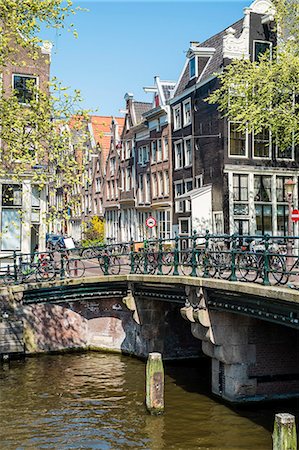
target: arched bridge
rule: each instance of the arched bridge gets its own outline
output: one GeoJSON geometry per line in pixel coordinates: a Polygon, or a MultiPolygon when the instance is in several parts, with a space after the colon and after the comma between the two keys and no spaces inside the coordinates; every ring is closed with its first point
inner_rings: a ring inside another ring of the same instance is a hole
{"type": "Polygon", "coordinates": [[[230,401],[247,401],[299,395],[299,291],[284,287],[260,285],[256,283],[232,281],[221,279],[175,275],[127,274],[54,279],[50,281],[6,286],[1,289],[1,329],[0,353],[5,354],[16,352],[35,353],[79,349],[83,350],[94,349],[117,351],[146,358],[150,351],[160,351],[165,359],[207,356],[211,359],[211,384],[214,393],[230,401]]]}

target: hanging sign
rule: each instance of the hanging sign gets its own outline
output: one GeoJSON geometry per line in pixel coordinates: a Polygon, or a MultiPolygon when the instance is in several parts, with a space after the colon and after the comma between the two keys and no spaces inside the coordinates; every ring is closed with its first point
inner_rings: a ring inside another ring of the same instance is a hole
{"type": "Polygon", "coordinates": [[[299,210],[295,209],[294,209],[291,214],[291,218],[293,222],[295,222],[299,221],[299,210]]]}
{"type": "Polygon", "coordinates": [[[157,224],[157,222],[155,218],[151,216],[147,218],[146,221],[146,225],[148,228],[152,228],[156,226],[157,224]]]}

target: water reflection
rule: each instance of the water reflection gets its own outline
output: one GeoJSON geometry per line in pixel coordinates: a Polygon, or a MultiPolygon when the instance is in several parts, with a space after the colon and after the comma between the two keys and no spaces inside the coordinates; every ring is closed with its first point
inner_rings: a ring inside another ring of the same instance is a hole
{"type": "Polygon", "coordinates": [[[187,450],[198,449],[228,449],[232,450],[271,449],[271,436],[262,419],[265,415],[272,424],[274,412],[273,407],[268,407],[260,413],[258,404],[255,408],[235,409],[218,402],[206,395],[208,375],[201,364],[193,367],[171,366],[166,367],[166,411],[164,416],[152,417],[147,414],[144,407],[144,363],[137,360],[116,355],[91,353],[48,356],[28,359],[23,362],[12,362],[10,368],[0,369],[0,399],[1,403],[0,418],[0,448],[5,450],[14,449],[140,449],[160,450],[165,449],[187,450]]]}

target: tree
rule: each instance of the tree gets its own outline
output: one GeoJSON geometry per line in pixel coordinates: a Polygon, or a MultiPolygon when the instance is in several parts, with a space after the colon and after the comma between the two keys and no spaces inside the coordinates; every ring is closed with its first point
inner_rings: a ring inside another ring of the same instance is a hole
{"type": "Polygon", "coordinates": [[[216,104],[225,117],[235,122],[239,122],[239,131],[261,133],[266,130],[272,135],[272,139],[281,151],[285,151],[293,145],[299,144],[299,61],[299,4],[297,0],[274,0],[275,18],[271,25],[275,41],[272,50],[272,55],[268,49],[256,62],[248,59],[241,59],[232,61],[219,76],[220,88],[213,92],[207,100],[209,103],[216,104]]]}
{"type": "MultiPolygon", "coordinates": [[[[2,88],[2,94],[0,98],[0,126],[1,154],[0,177],[20,182],[26,174],[41,191],[46,184],[51,185],[52,195],[58,190],[68,195],[68,201],[64,208],[57,208],[53,203],[48,217],[52,220],[54,216],[66,217],[75,202],[78,202],[79,196],[70,196],[75,186],[82,183],[83,158],[85,153],[83,148],[88,138],[88,130],[86,126],[88,111],[82,110],[80,92],[76,90],[72,94],[55,78],[38,86],[34,80],[27,80],[23,90],[24,98],[20,99],[20,91],[2,88]],[[76,133],[76,149],[80,148],[79,152],[74,151],[73,137],[76,133]]],[[[71,1],[53,0],[0,0],[0,65],[4,71],[15,65],[26,65],[27,59],[47,64],[47,60],[43,58],[40,46],[43,42],[39,35],[42,26],[57,28],[64,28],[67,16],[76,13],[71,1]]],[[[71,24],[69,29],[74,30],[71,24]]]]}

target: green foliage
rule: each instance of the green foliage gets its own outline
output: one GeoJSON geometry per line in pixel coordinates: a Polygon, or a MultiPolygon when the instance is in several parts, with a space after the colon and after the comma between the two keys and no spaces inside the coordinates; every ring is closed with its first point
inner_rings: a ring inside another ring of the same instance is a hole
{"type": "Polygon", "coordinates": [[[299,8],[297,0],[275,0],[276,10],[276,19],[278,34],[278,44],[273,49],[272,57],[267,53],[262,56],[258,62],[252,62],[246,59],[235,60],[229,65],[224,70],[219,76],[220,82],[220,88],[213,92],[207,100],[210,104],[217,104],[220,111],[230,120],[241,123],[238,130],[258,133],[265,129],[271,129],[272,139],[276,142],[280,149],[284,150],[291,146],[293,142],[297,145],[299,144],[299,55],[299,8]]]}
{"type": "Polygon", "coordinates": [[[93,216],[85,225],[84,236],[83,242],[82,240],[82,245],[87,247],[102,244],[104,244],[104,239],[105,235],[104,230],[104,221],[97,216],[93,216]]]}
{"type": "MultiPolygon", "coordinates": [[[[73,2],[69,0],[0,0],[0,32],[1,36],[0,45],[0,65],[3,66],[9,62],[14,64],[14,59],[12,55],[21,52],[23,48],[30,52],[33,59],[38,59],[38,46],[43,40],[38,36],[42,26],[49,28],[60,29],[64,28],[67,17],[73,15],[82,8],[77,7],[73,7],[73,2]]],[[[77,34],[72,23],[68,26],[76,38],[77,34]]]]}
{"type": "MultiPolygon", "coordinates": [[[[48,184],[50,197],[49,222],[57,217],[68,219],[69,211],[75,208],[80,200],[79,194],[84,164],[84,159],[87,154],[86,147],[89,137],[87,123],[88,111],[82,109],[80,92],[76,89],[73,94],[54,77],[51,82],[45,81],[42,75],[38,86],[34,79],[26,81],[26,88],[20,95],[20,91],[2,90],[0,98],[0,125],[1,155],[0,176],[9,178],[20,183],[26,174],[41,190],[48,184]],[[58,207],[54,201],[58,192],[64,200],[58,207]]],[[[73,15],[78,8],[73,8],[71,1],[55,0],[0,0],[0,65],[10,73],[12,65],[24,65],[33,60],[30,64],[36,67],[37,72],[42,71],[46,76],[48,56],[42,55],[39,44],[43,42],[38,35],[43,25],[57,29],[64,28],[66,19],[69,15],[73,15]]],[[[73,30],[73,24],[69,27],[73,30]]]]}

